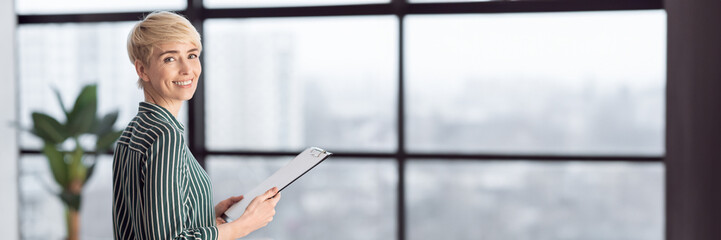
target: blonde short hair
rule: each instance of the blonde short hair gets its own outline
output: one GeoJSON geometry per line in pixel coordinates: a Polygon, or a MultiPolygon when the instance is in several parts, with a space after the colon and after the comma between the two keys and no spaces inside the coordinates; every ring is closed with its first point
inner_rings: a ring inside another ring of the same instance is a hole
{"type": "MultiPolygon", "coordinates": [[[[202,50],[200,35],[191,23],[184,17],[178,14],[166,11],[157,11],[148,15],[134,26],[128,35],[127,46],[128,55],[132,65],[138,60],[147,67],[151,56],[152,56],[154,47],[160,44],[171,42],[187,42],[193,44],[200,50],[202,50]]],[[[142,79],[138,79],[138,86],[142,88],[142,79]]]]}

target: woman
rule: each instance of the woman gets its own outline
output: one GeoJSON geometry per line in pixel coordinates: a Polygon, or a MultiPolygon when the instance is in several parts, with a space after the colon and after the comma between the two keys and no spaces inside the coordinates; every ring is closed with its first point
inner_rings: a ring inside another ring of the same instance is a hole
{"type": "Polygon", "coordinates": [[[207,174],[196,161],[186,145],[183,133],[185,127],[176,119],[182,102],[191,99],[196,89],[201,71],[199,56],[202,50],[199,34],[186,18],[170,12],[154,12],[135,25],[128,37],[128,54],[139,77],[138,84],[144,92],[145,102],[141,102],[136,117],[130,122],[117,143],[113,164],[113,210],[115,239],[234,239],[242,237],[268,224],[275,214],[275,207],[281,196],[276,187],[254,199],[241,217],[227,224],[220,216],[234,203],[241,200],[242,196],[228,198],[213,207],[211,182],[207,174]]]}

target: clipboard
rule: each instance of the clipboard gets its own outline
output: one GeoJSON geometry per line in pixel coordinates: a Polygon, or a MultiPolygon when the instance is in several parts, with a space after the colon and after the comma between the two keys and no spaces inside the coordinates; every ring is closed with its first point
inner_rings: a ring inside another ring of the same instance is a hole
{"type": "Polygon", "coordinates": [[[292,160],[250,191],[243,195],[243,199],[233,205],[221,216],[226,222],[230,222],[240,217],[253,199],[273,187],[278,187],[280,192],[313,168],[332,155],[332,153],[316,147],[309,147],[299,154],[292,160]]]}

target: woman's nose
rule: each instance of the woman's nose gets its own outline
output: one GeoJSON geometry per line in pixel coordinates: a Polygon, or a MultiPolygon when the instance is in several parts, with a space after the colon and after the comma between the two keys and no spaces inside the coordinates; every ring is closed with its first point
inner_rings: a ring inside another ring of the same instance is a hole
{"type": "Polygon", "coordinates": [[[191,64],[189,60],[184,59],[180,61],[180,73],[183,74],[188,74],[190,73],[192,68],[191,64]]]}

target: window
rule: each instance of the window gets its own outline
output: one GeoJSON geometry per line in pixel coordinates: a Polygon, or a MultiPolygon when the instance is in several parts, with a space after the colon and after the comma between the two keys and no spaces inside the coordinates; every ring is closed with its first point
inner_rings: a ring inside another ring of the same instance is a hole
{"type": "MultiPolygon", "coordinates": [[[[322,239],[331,236],[338,239],[393,239],[395,234],[395,218],[397,175],[395,162],[391,159],[350,159],[333,157],[313,169],[312,177],[304,177],[297,180],[292,186],[283,191],[282,203],[276,209],[278,213],[271,224],[267,227],[251,234],[248,239],[322,239]]],[[[288,162],[286,157],[221,157],[208,157],[206,168],[214,184],[214,199],[222,199],[236,195],[243,189],[251,189],[288,162]]]]}
{"type": "MultiPolygon", "coordinates": [[[[115,23],[93,23],[31,24],[20,25],[18,29],[18,47],[19,75],[21,80],[18,85],[20,90],[20,119],[24,126],[32,125],[31,112],[38,111],[48,113],[57,119],[65,119],[53,89],[59,91],[67,108],[73,104],[82,86],[93,83],[98,84],[98,111],[100,115],[116,110],[120,112],[115,128],[124,128],[137,112],[138,104],[143,98],[143,94],[136,85],[137,77],[133,66],[127,58],[126,40],[133,23],[129,22],[119,22],[115,23]]],[[[21,132],[20,146],[26,149],[39,149],[43,146],[39,139],[26,132],[21,132]]],[[[187,116],[181,113],[180,121],[187,125],[187,116]]]]}
{"type": "Polygon", "coordinates": [[[406,68],[408,111],[407,139],[409,151],[431,152],[439,151],[477,153],[618,154],[663,155],[665,72],[665,13],[661,11],[629,11],[623,12],[535,13],[476,15],[452,15],[410,16],[406,18],[406,68]]]}
{"type": "Polygon", "coordinates": [[[125,12],[152,11],[157,9],[174,10],[182,10],[186,8],[186,0],[163,0],[155,1],[133,0],[111,1],[77,0],[62,1],[44,0],[15,0],[16,12],[20,14],[50,14],[73,13],[86,13],[109,12],[125,12]]]}
{"type": "MultiPolygon", "coordinates": [[[[20,215],[19,223],[22,239],[66,239],[65,223],[66,219],[63,204],[53,193],[62,190],[54,181],[46,160],[43,155],[35,154],[26,154],[21,157],[19,166],[20,202],[20,215]]],[[[98,159],[95,172],[91,179],[84,185],[83,194],[84,200],[81,207],[81,239],[113,239],[112,230],[112,156],[107,155],[98,159]]]]}
{"type": "Polygon", "coordinates": [[[211,93],[206,98],[207,147],[212,150],[235,150],[242,149],[278,151],[283,150],[299,151],[308,146],[320,146],[337,151],[357,151],[361,150],[390,152],[396,149],[396,122],[395,105],[397,86],[394,81],[397,75],[397,23],[395,18],[388,16],[370,16],[366,17],[349,17],[297,18],[234,20],[227,19],[209,20],[205,23],[206,40],[206,91],[211,93]]]}
{"type": "MultiPolygon", "coordinates": [[[[665,56],[665,19],[660,0],[636,0],[631,4],[561,1],[551,4],[528,1],[467,1],[459,2],[382,0],[328,1],[237,1],[207,0],[107,3],[79,0],[58,4],[41,4],[35,0],[17,0],[18,23],[19,112],[21,124],[28,127],[32,110],[61,116],[52,88],[57,87],[68,105],[83,84],[98,82],[100,113],[120,110],[119,129],[133,117],[143,96],[135,85],[136,77],[125,51],[126,36],[133,22],[142,18],[142,12],[158,9],[183,11],[200,30],[204,43],[202,88],[180,112],[189,146],[212,178],[216,202],[256,185],[306,146],[320,146],[337,154],[286,190],[274,221],[251,238],[310,239],[338,236],[342,239],[564,239],[619,238],[657,240],[664,238],[663,187],[665,56]]],[[[62,204],[48,192],[55,189],[38,141],[26,134],[21,134],[20,182],[21,200],[20,218],[22,239],[63,238],[65,230],[62,204]]],[[[87,185],[81,218],[83,239],[112,239],[110,156],[102,156],[95,174],[87,185]]]]}
{"type": "Polygon", "coordinates": [[[407,189],[408,239],[584,239],[592,237],[602,239],[664,239],[663,165],[656,163],[600,162],[595,163],[572,161],[563,162],[495,161],[454,161],[436,159],[408,161],[407,189]]]}
{"type": "Polygon", "coordinates": [[[242,1],[224,0],[207,0],[203,2],[207,8],[221,8],[244,7],[269,7],[292,6],[309,6],[332,5],[360,4],[379,3],[388,3],[388,0],[246,0],[242,1]]]}

